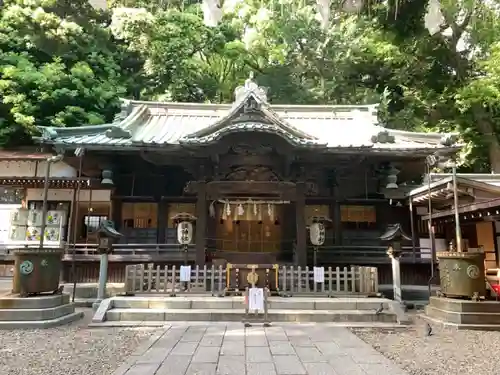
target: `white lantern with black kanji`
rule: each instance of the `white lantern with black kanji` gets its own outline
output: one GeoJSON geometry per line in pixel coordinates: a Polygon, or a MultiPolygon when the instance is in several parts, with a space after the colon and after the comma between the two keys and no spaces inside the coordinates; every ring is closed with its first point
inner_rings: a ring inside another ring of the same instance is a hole
{"type": "Polygon", "coordinates": [[[325,240],[325,233],[326,235],[324,223],[319,222],[315,222],[310,225],[310,239],[311,243],[315,246],[320,246],[324,244],[325,240]]]}
{"type": "Polygon", "coordinates": [[[182,221],[178,223],[177,230],[177,239],[180,244],[185,245],[189,244],[192,242],[193,236],[193,225],[191,222],[187,221],[182,221]]]}

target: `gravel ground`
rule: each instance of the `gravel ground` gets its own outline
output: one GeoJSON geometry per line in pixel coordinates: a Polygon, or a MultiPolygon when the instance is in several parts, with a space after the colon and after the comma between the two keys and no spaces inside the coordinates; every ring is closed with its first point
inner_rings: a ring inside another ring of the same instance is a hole
{"type": "Polygon", "coordinates": [[[44,330],[0,330],[0,375],[111,375],[140,344],[151,336],[155,328],[86,328],[91,318],[91,310],[87,309],[85,313],[85,318],[70,325],[44,330]]]}
{"type": "Polygon", "coordinates": [[[432,325],[433,333],[429,338],[425,334],[425,322],[419,318],[415,318],[414,326],[406,330],[399,329],[394,331],[369,329],[356,329],[352,331],[366,342],[370,344],[377,350],[396,362],[411,375],[499,375],[499,366],[498,354],[500,351],[500,332],[464,331],[460,331],[449,328],[444,328],[438,325],[432,325]]]}

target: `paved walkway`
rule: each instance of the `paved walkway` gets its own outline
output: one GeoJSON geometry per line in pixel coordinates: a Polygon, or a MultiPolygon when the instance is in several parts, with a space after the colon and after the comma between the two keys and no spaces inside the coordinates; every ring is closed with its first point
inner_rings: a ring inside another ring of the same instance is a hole
{"type": "Polygon", "coordinates": [[[300,325],[286,324],[265,328],[257,325],[246,329],[240,324],[217,324],[211,325],[173,325],[160,331],[121,367],[113,375],[406,375],[405,372],[345,328],[333,327],[325,325],[300,325]]]}

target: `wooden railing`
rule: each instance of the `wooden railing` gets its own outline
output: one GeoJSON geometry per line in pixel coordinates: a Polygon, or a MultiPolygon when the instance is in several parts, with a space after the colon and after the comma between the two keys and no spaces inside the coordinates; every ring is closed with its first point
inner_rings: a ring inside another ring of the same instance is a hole
{"type": "MultiPolygon", "coordinates": [[[[191,278],[187,285],[180,281],[180,266],[160,266],[139,264],[126,266],[125,280],[125,290],[127,294],[148,293],[157,293],[174,295],[180,292],[190,294],[206,293],[214,295],[220,295],[226,291],[227,283],[227,270],[221,266],[206,266],[202,267],[196,266],[191,268],[191,278]]],[[[293,295],[299,294],[312,295],[337,295],[360,294],[368,295],[378,293],[378,273],[376,267],[367,267],[355,266],[347,267],[325,268],[323,283],[314,283],[314,272],[312,267],[291,267],[281,266],[278,273],[278,288],[281,293],[293,295]]]]}
{"type": "MultiPolygon", "coordinates": [[[[194,245],[188,245],[187,255],[183,250],[180,245],[176,244],[115,244],[113,247],[113,252],[109,257],[109,262],[143,262],[166,261],[177,261],[181,262],[185,260],[191,262],[195,261],[195,250],[194,245]]],[[[100,261],[100,256],[97,250],[97,244],[72,244],[64,247],[64,252],[63,261],[72,261],[74,255],[75,261],[100,261]]],[[[18,246],[0,250],[0,260],[13,260],[13,251],[22,247],[18,246]]],[[[38,248],[38,245],[27,245],[22,248],[38,248]]]]}
{"type": "MultiPolygon", "coordinates": [[[[341,245],[337,246],[323,246],[318,249],[316,256],[318,265],[336,263],[353,263],[372,264],[389,263],[390,260],[386,252],[388,246],[365,246],[361,245],[351,246],[341,245]]],[[[405,246],[402,248],[401,263],[431,263],[431,258],[430,249],[417,247],[413,248],[410,246],[405,246]]],[[[309,264],[313,264],[314,260],[314,248],[309,245],[307,254],[309,264]]]]}
{"type": "MultiPolygon", "coordinates": [[[[187,255],[179,244],[156,244],[130,243],[128,244],[115,244],[113,253],[109,257],[110,262],[163,262],[167,261],[180,262],[185,261],[194,262],[196,258],[195,245],[189,245],[187,255]]],[[[316,265],[341,264],[381,264],[391,262],[386,254],[387,246],[335,246],[327,245],[319,248],[316,255],[316,265]]],[[[74,260],[79,261],[99,261],[100,257],[97,251],[97,244],[78,244],[74,245],[65,245],[64,261],[74,260]]],[[[401,263],[430,263],[430,250],[422,248],[403,247],[401,263]]],[[[12,251],[20,246],[0,248],[0,260],[13,261],[12,251]]],[[[314,264],[314,248],[310,245],[307,250],[307,260],[310,265],[314,264]]],[[[280,252],[279,255],[288,257],[281,260],[285,263],[293,263],[293,249],[292,252],[280,252]]],[[[207,261],[216,252],[207,246],[207,261]]],[[[38,244],[22,246],[38,248],[38,244]]]]}

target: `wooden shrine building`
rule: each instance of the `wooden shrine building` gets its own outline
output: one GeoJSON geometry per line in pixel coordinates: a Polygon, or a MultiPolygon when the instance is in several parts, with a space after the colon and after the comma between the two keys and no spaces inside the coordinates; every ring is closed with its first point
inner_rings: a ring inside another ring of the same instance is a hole
{"type": "Polygon", "coordinates": [[[266,91],[250,79],[235,90],[235,101],[231,104],[168,103],[124,100],[121,111],[111,124],[65,128],[42,128],[39,142],[52,152],[64,154],[64,162],[82,171],[82,175],[112,187],[109,207],[95,208],[89,214],[87,222],[112,218],[124,236],[123,242],[136,249],[154,246],[171,249],[164,255],[179,250],[173,217],[181,212],[196,216],[195,233],[189,259],[199,265],[218,257],[233,262],[312,265],[312,247],[309,241],[308,225],[316,220],[324,220],[327,224],[326,242],[319,250],[318,261],[323,264],[341,263],[352,264],[386,262],[385,249],[378,238],[389,224],[400,222],[408,233],[412,232],[411,217],[405,197],[411,187],[425,172],[425,157],[433,152],[454,153],[461,147],[444,134],[420,133],[386,129],[377,121],[377,105],[342,106],[324,105],[274,105],[268,101],[266,91]]]}

